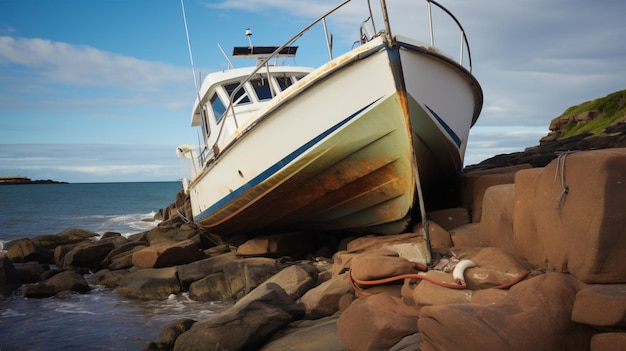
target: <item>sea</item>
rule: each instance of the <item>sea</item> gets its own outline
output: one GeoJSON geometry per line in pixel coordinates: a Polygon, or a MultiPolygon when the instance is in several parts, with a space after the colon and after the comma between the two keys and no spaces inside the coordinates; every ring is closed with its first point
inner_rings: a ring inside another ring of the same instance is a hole
{"type": "MultiPolygon", "coordinates": [[[[118,296],[114,289],[94,286],[90,293],[38,299],[24,297],[21,287],[9,297],[0,297],[0,351],[19,350],[139,350],[148,342],[158,340],[160,330],[165,326],[182,318],[204,319],[228,306],[218,302],[200,302],[189,299],[186,293],[171,295],[167,300],[151,301],[132,300],[118,296]]],[[[151,229],[160,223],[153,218],[159,210],[171,204],[182,187],[178,181],[166,182],[92,183],[7,185],[0,186],[0,251],[8,241],[45,234],[57,234],[68,228],[80,228],[102,234],[106,232],[117,232],[126,236],[151,229]]]]}

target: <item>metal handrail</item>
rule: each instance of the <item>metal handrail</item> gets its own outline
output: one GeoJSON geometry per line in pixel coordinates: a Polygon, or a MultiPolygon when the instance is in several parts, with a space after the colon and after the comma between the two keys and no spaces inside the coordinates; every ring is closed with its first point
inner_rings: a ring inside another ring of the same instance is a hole
{"type": "MultiPolygon", "coordinates": [[[[281,51],[286,47],[290,45],[302,36],[306,32],[321,21],[325,24],[326,18],[353,0],[345,0],[305,27],[269,55],[258,62],[255,68],[231,93],[229,99],[229,103],[226,109],[215,143],[212,148],[216,157],[219,152],[217,145],[224,129],[226,120],[229,116],[229,110],[234,121],[236,129],[238,125],[234,107],[235,103],[233,100],[239,90],[257,74],[262,67],[267,67],[269,61],[278,56],[281,51]]],[[[468,55],[468,70],[472,72],[472,62],[470,49],[466,34],[462,26],[456,17],[445,7],[434,0],[424,0],[428,3],[429,21],[430,25],[429,27],[431,42],[431,46],[434,46],[432,19],[431,8],[430,3],[434,4],[446,13],[456,23],[460,30],[462,35],[461,42],[461,52],[459,60],[459,64],[463,65],[463,46],[465,45],[468,55]]],[[[385,34],[389,40],[393,40],[385,0],[380,0],[382,13],[385,24],[385,34]]],[[[373,19],[370,1],[367,1],[371,20],[373,26],[373,19]]],[[[329,55],[332,57],[331,47],[328,47],[329,55]]],[[[328,43],[328,36],[326,33],[327,45],[333,45],[328,43]]],[[[270,73],[268,68],[268,79],[270,79],[270,73]]]]}
{"type": "Polygon", "coordinates": [[[236,118],[233,99],[237,92],[242,89],[245,84],[246,83],[251,80],[254,75],[257,74],[261,67],[266,66],[270,60],[277,56],[284,48],[290,45],[299,38],[312,27],[346,4],[353,0],[346,0],[341,3],[308,25],[269,55],[258,62],[254,70],[234,89],[229,98],[229,104],[224,114],[226,114],[219,130],[215,145],[217,145],[225,125],[225,121],[228,116],[229,109],[231,111],[233,119],[235,123],[235,127],[238,128],[237,118],[236,118]]]}
{"type": "Polygon", "coordinates": [[[468,40],[464,30],[461,24],[455,16],[447,9],[436,1],[434,0],[426,0],[429,4],[429,23],[430,37],[431,41],[430,45],[434,47],[432,20],[431,10],[430,3],[434,4],[446,13],[456,23],[460,30],[462,35],[461,42],[461,51],[459,60],[459,64],[463,65],[463,45],[464,43],[467,50],[468,56],[468,69],[471,73],[472,69],[472,64],[471,53],[468,40]]]}

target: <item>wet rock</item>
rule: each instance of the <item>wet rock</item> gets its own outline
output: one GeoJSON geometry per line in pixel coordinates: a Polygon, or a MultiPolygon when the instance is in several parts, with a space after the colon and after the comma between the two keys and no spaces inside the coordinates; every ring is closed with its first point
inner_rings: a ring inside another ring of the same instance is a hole
{"type": "Polygon", "coordinates": [[[388,350],[402,339],[407,336],[417,333],[418,309],[407,305],[400,299],[381,294],[359,298],[350,305],[341,315],[337,323],[339,334],[343,343],[348,350],[388,350]]]}
{"type": "Polygon", "coordinates": [[[73,267],[85,267],[95,272],[102,268],[101,263],[102,261],[115,247],[114,243],[102,242],[97,241],[93,242],[82,243],[77,245],[64,255],[59,264],[62,268],[70,269],[73,267]]]}
{"type": "Polygon", "coordinates": [[[86,279],[90,284],[104,286],[110,288],[115,288],[119,286],[122,282],[123,278],[129,273],[128,270],[115,270],[103,269],[87,277],[86,279]]]}
{"type": "Polygon", "coordinates": [[[296,300],[303,296],[303,294],[315,285],[318,275],[317,269],[309,263],[303,263],[301,264],[293,265],[283,269],[279,272],[268,279],[263,283],[275,283],[281,287],[289,297],[296,300]]]}
{"type": "Polygon", "coordinates": [[[40,263],[51,263],[54,255],[52,251],[38,245],[30,239],[26,238],[12,241],[7,250],[6,257],[10,259],[13,262],[19,263],[32,261],[36,261],[40,263]]]}
{"type": "Polygon", "coordinates": [[[159,334],[159,339],[158,343],[161,345],[166,346],[170,349],[173,347],[176,340],[181,334],[191,329],[191,328],[197,321],[190,319],[183,319],[174,322],[168,325],[161,330],[159,334]]]}
{"type": "Polygon", "coordinates": [[[16,289],[21,285],[18,273],[13,264],[7,257],[0,257],[0,295],[4,296],[8,296],[16,289]]]}
{"type": "Polygon", "coordinates": [[[19,263],[14,263],[13,266],[20,282],[25,283],[32,283],[37,282],[42,280],[42,276],[46,271],[50,270],[50,266],[46,264],[41,264],[34,261],[19,263]]]}
{"type": "Polygon", "coordinates": [[[182,286],[177,277],[177,270],[174,266],[167,268],[155,268],[143,269],[132,272],[124,276],[120,285],[117,289],[117,293],[122,296],[130,298],[135,298],[145,300],[155,299],[160,300],[166,299],[169,295],[181,292],[182,286]]]}
{"type": "Polygon", "coordinates": [[[303,307],[295,303],[277,284],[270,283],[261,285],[243,298],[230,308],[206,320],[195,323],[189,330],[178,337],[174,347],[174,351],[213,350],[248,350],[259,349],[272,334],[294,320],[301,317],[304,313],[303,307]]]}
{"type": "Polygon", "coordinates": [[[223,272],[219,272],[213,273],[199,280],[192,282],[189,288],[189,296],[192,300],[201,301],[227,301],[236,299],[237,295],[232,292],[223,272]]]}
{"type": "Polygon", "coordinates": [[[56,234],[58,235],[40,235],[32,238],[33,243],[39,246],[47,249],[54,250],[57,246],[62,245],[76,244],[89,239],[79,236],[56,234]]]}
{"type": "Polygon", "coordinates": [[[24,296],[27,297],[41,298],[54,296],[64,291],[69,291],[81,293],[88,293],[91,289],[82,275],[73,271],[65,271],[55,275],[47,280],[35,283],[24,285],[24,296]]]}

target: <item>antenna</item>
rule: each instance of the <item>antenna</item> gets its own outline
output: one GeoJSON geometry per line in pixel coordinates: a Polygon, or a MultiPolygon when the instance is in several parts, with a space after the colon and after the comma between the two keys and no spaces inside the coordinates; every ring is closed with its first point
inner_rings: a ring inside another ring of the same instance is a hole
{"type": "Polygon", "coordinates": [[[253,47],[251,41],[252,32],[250,28],[247,28],[245,34],[247,36],[249,43],[249,47],[251,48],[253,47]]]}

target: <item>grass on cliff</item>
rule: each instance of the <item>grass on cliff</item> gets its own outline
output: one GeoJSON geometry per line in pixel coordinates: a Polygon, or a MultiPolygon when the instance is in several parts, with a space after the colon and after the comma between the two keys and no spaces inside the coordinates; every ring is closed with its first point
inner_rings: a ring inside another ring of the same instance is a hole
{"type": "Polygon", "coordinates": [[[565,131],[559,139],[562,139],[588,132],[592,134],[600,134],[613,122],[626,114],[626,90],[622,90],[608,95],[605,97],[586,102],[569,108],[558,118],[568,115],[573,115],[595,110],[599,113],[598,117],[587,123],[577,126],[576,123],[571,123],[562,127],[565,131]]]}

